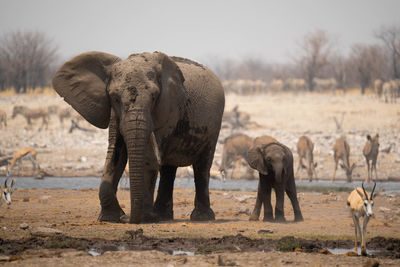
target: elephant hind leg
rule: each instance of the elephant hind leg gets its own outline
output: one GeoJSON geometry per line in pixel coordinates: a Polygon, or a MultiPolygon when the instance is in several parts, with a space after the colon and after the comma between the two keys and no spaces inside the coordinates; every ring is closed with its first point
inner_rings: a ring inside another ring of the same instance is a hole
{"type": "Polygon", "coordinates": [[[295,184],[294,179],[293,181],[289,180],[286,189],[286,193],[288,196],[291,202],[294,212],[295,217],[295,221],[302,221],[304,220],[302,215],[297,197],[296,187],[295,184]]]}
{"type": "Polygon", "coordinates": [[[206,149],[205,152],[200,155],[197,161],[193,163],[194,174],[195,188],[196,192],[194,201],[195,207],[191,214],[190,219],[194,221],[204,221],[215,220],[215,215],[213,211],[210,206],[209,190],[209,186],[210,170],[212,162],[215,149],[206,149]]]}

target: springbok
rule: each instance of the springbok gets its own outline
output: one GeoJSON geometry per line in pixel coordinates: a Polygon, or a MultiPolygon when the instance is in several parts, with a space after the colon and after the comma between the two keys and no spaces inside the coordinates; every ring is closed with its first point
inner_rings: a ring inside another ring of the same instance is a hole
{"type": "MultiPolygon", "coordinates": [[[[299,157],[299,162],[296,174],[297,177],[299,172],[301,168],[307,169],[309,180],[311,182],[314,174],[316,178],[317,176],[315,169],[317,167],[317,163],[314,163],[313,157],[313,153],[314,145],[310,138],[306,136],[301,136],[298,141],[297,144],[297,150],[299,157]],[[303,157],[307,161],[307,166],[304,165],[302,161],[303,157]]],[[[299,177],[299,181],[303,180],[301,179],[303,178],[299,177]]]]}
{"type": "Polygon", "coordinates": [[[355,227],[355,253],[358,253],[357,244],[358,241],[357,236],[357,231],[361,238],[360,242],[361,246],[361,253],[363,256],[367,255],[366,250],[366,229],[368,222],[370,218],[373,214],[372,208],[374,204],[373,200],[375,187],[376,187],[376,181],[370,195],[365,191],[364,186],[362,182],[362,188],[357,188],[352,191],[349,196],[347,200],[347,206],[349,206],[351,212],[355,227]],[[362,230],[360,226],[359,218],[363,218],[362,230]]]}
{"type": "Polygon", "coordinates": [[[366,157],[368,175],[366,181],[366,182],[370,182],[372,177],[372,172],[375,171],[375,180],[378,180],[376,166],[378,154],[379,152],[379,134],[376,134],[373,138],[369,135],[367,135],[367,141],[363,149],[363,155],[366,157]],[[370,165],[370,161],[372,161],[371,163],[370,165]]]}
{"type": "Polygon", "coordinates": [[[335,181],[336,172],[338,165],[339,160],[341,160],[344,164],[340,164],[341,168],[345,169],[346,172],[347,182],[351,182],[352,180],[352,173],[355,167],[355,163],[353,163],[350,167],[349,155],[350,157],[350,147],[345,138],[341,137],[337,139],[333,147],[334,155],[335,167],[333,177],[331,178],[331,182],[335,181]]]}
{"type": "Polygon", "coordinates": [[[6,185],[9,179],[8,177],[5,181],[4,186],[2,185],[0,185],[1,190],[1,194],[2,196],[0,202],[0,207],[3,203],[7,203],[5,204],[10,205],[12,201],[11,198],[12,192],[13,194],[14,189],[13,187],[15,183],[15,179],[12,179],[10,183],[10,184],[6,185]]]}
{"type": "Polygon", "coordinates": [[[37,170],[35,169],[40,169],[40,167],[36,160],[37,152],[35,149],[31,148],[23,148],[15,153],[7,170],[7,176],[11,175],[12,174],[12,170],[15,164],[20,165],[21,161],[26,159],[31,161],[31,162],[35,172],[37,170]]]}

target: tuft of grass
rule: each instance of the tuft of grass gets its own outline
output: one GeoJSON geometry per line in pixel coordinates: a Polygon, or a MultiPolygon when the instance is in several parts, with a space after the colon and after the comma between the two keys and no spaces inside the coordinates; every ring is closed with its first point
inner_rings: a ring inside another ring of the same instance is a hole
{"type": "Polygon", "coordinates": [[[215,245],[217,246],[200,246],[197,248],[197,252],[203,254],[209,254],[223,250],[223,246],[219,245],[215,245]]]}
{"type": "Polygon", "coordinates": [[[87,245],[77,240],[71,239],[63,239],[61,240],[54,240],[49,244],[45,246],[45,248],[52,249],[60,249],[71,248],[79,250],[85,250],[87,245]]]}
{"type": "MultiPolygon", "coordinates": [[[[38,96],[45,95],[56,95],[56,93],[54,89],[50,87],[40,88],[42,87],[39,87],[35,88],[28,88],[26,93],[21,93],[20,95],[40,95],[38,96]]],[[[11,96],[18,95],[15,91],[14,88],[8,88],[3,91],[0,91],[0,96],[4,97],[7,96],[11,96]]]]}
{"type": "Polygon", "coordinates": [[[316,192],[320,193],[339,192],[350,192],[354,189],[353,188],[343,187],[338,187],[314,186],[296,186],[297,193],[298,192],[316,192]]]}
{"type": "Polygon", "coordinates": [[[286,236],[288,237],[284,237],[278,241],[278,242],[275,249],[278,251],[285,252],[291,252],[295,250],[295,248],[301,247],[300,246],[300,245],[296,239],[292,236],[286,236]]]}

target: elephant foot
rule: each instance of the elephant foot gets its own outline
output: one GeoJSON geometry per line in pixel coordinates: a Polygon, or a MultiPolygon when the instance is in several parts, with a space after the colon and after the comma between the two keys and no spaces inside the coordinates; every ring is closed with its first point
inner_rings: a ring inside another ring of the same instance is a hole
{"type": "Polygon", "coordinates": [[[286,220],[284,216],[276,216],[275,219],[276,222],[286,222],[286,220]]]}
{"type": "MultiPolygon", "coordinates": [[[[127,215],[121,210],[116,212],[114,211],[106,211],[102,210],[98,218],[98,221],[103,222],[110,222],[117,223],[124,222],[120,219],[127,215]]],[[[128,221],[129,223],[129,219],[128,217],[128,221]]]]}
{"type": "Polygon", "coordinates": [[[299,215],[295,215],[295,220],[293,221],[298,222],[304,221],[303,217],[300,213],[299,215]]]}
{"type": "Polygon", "coordinates": [[[264,216],[263,221],[266,222],[274,222],[275,221],[273,217],[271,216],[264,216]]]}
{"type": "Polygon", "coordinates": [[[210,208],[209,208],[205,210],[200,210],[199,208],[195,208],[192,212],[190,218],[190,220],[195,221],[210,221],[215,220],[215,215],[212,209],[210,208]]]}
{"type": "Polygon", "coordinates": [[[159,221],[170,221],[174,219],[173,210],[171,209],[167,209],[155,208],[151,214],[156,217],[159,221]]]}
{"type": "MultiPolygon", "coordinates": [[[[142,221],[140,222],[145,223],[156,223],[160,221],[160,220],[157,215],[151,212],[144,215],[142,221]]],[[[120,221],[118,222],[125,223],[130,223],[130,215],[127,215],[125,214],[120,217],[120,221]]]]}

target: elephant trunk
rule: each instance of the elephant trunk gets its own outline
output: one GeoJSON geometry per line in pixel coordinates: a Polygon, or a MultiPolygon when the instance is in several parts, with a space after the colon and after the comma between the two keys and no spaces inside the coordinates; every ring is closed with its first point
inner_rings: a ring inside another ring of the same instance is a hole
{"type": "Polygon", "coordinates": [[[149,122],[144,111],[134,111],[129,117],[126,124],[125,135],[125,140],[127,144],[127,148],[129,161],[130,193],[131,203],[131,208],[130,223],[140,223],[142,219],[143,215],[145,184],[144,178],[145,168],[145,155],[148,148],[150,136],[149,122]]]}

